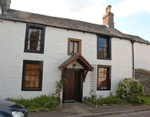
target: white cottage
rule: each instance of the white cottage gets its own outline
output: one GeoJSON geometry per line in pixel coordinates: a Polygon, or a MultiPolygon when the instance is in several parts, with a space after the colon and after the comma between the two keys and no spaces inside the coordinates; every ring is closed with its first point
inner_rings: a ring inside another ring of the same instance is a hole
{"type": "Polygon", "coordinates": [[[134,77],[134,69],[137,68],[150,69],[150,46],[149,42],[137,36],[125,34],[114,28],[113,12],[112,14],[110,4],[106,9],[106,13],[103,17],[103,25],[99,25],[86,22],[69,19],[54,17],[31,13],[10,9],[10,0],[0,0],[0,54],[1,52],[0,61],[0,98],[3,99],[10,97],[17,98],[21,97],[26,98],[31,98],[45,94],[47,95],[55,92],[55,83],[63,77],[66,78],[67,82],[63,88],[61,97],[63,102],[68,101],[77,101],[82,102],[83,97],[94,95],[106,97],[111,93],[115,93],[119,81],[127,77],[134,77]]]}

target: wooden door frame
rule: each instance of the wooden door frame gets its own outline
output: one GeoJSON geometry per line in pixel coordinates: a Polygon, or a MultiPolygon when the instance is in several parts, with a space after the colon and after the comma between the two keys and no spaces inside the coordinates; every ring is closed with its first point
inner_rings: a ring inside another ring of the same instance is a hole
{"type": "MultiPolygon", "coordinates": [[[[79,90],[81,91],[79,92],[78,90],[77,92],[76,96],[77,94],[77,101],[82,102],[83,90],[83,82],[82,71],[83,73],[84,69],[76,69],[68,68],[64,71],[75,71],[80,72],[80,78],[81,80],[80,85],[80,89],[76,89],[79,90]],[[79,98],[79,96],[80,96],[80,97],[79,98]]],[[[64,98],[65,99],[64,95],[65,97],[64,91],[64,87],[63,87],[62,100],[63,104],[65,102],[64,98]]],[[[77,85],[77,84],[76,83],[76,85],[77,85]]]]}

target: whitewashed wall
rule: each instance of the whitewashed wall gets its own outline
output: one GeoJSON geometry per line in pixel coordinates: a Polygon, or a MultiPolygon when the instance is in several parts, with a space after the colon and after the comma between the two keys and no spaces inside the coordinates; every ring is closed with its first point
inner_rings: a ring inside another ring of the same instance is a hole
{"type": "Polygon", "coordinates": [[[137,43],[134,43],[134,48],[135,52],[134,50],[135,60],[135,68],[140,68],[148,70],[150,70],[150,45],[137,43]]]}
{"type": "MultiPolygon", "coordinates": [[[[111,91],[114,95],[117,88],[119,81],[125,78],[132,77],[132,53],[131,42],[127,40],[121,40],[116,38],[112,38],[111,42],[112,44],[112,58],[111,62],[110,60],[103,60],[105,61],[98,60],[100,61],[96,64],[105,65],[111,65],[111,91]]],[[[101,96],[105,97],[109,95],[110,93],[110,91],[97,91],[97,95],[98,97],[101,96]]]]}
{"type": "MultiPolygon", "coordinates": [[[[55,81],[60,80],[61,73],[58,66],[71,56],[67,56],[67,50],[68,38],[74,38],[82,40],[82,54],[91,64],[102,65],[112,65],[111,76],[111,87],[112,91],[115,91],[120,80],[126,77],[132,77],[132,52],[131,45],[130,41],[122,40],[114,38],[112,40],[112,60],[97,60],[97,35],[93,34],[86,33],[74,31],[49,27],[46,27],[45,38],[45,43],[44,54],[24,53],[24,46],[25,39],[26,23],[20,23],[9,21],[2,21],[4,22],[0,22],[0,45],[1,43],[0,50],[1,55],[0,58],[0,98],[4,98],[11,97],[18,98],[20,95],[24,98],[29,98],[37,96],[44,94],[49,94],[54,93],[55,85],[55,81]],[[22,78],[22,74],[23,60],[36,60],[44,62],[43,67],[43,74],[42,91],[21,91],[22,78]]],[[[85,81],[83,85],[83,96],[90,96],[90,72],[89,72],[85,81]]],[[[108,96],[110,91],[96,91],[97,95],[101,95],[104,97],[108,96]]],[[[97,80],[97,77],[94,78],[97,80]]]]}

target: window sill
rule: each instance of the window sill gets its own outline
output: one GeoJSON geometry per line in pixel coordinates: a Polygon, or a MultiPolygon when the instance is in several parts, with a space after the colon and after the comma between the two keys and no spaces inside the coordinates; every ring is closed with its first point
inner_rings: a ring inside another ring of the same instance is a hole
{"type": "MultiPolygon", "coordinates": [[[[76,54],[78,53],[68,53],[68,55],[71,55],[76,54]]],[[[79,54],[81,54],[80,52],[79,54]]]]}
{"type": "Polygon", "coordinates": [[[99,58],[101,57],[97,58],[98,59],[107,60],[111,60],[111,58],[99,58]]]}
{"type": "Polygon", "coordinates": [[[97,88],[97,91],[110,91],[112,89],[103,89],[97,88]]]}
{"type": "Polygon", "coordinates": [[[42,89],[23,89],[20,91],[42,91],[42,89]]]}
{"type": "Polygon", "coordinates": [[[44,54],[44,52],[42,51],[36,51],[24,50],[24,52],[29,53],[35,53],[40,54],[44,54]]]}

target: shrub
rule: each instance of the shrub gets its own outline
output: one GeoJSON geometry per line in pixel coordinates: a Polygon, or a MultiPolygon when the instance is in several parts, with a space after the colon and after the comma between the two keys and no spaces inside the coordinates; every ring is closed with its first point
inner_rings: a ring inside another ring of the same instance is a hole
{"type": "Polygon", "coordinates": [[[144,93],[144,88],[142,84],[137,80],[133,78],[125,78],[125,79],[119,82],[119,85],[116,93],[118,98],[124,99],[131,103],[143,103],[144,101],[144,97],[143,99],[144,93]]]}
{"type": "Polygon", "coordinates": [[[129,95],[128,99],[127,99],[129,103],[145,103],[145,101],[144,96],[143,96],[136,94],[133,94],[129,95]]]}
{"type": "Polygon", "coordinates": [[[109,96],[105,98],[100,98],[96,99],[96,98],[85,97],[84,100],[85,101],[91,103],[95,105],[99,105],[108,104],[106,105],[114,104],[118,104],[125,103],[125,101],[120,99],[121,98],[118,98],[114,96],[109,96]]]}
{"type": "Polygon", "coordinates": [[[53,95],[49,96],[43,95],[42,96],[30,99],[10,99],[10,101],[17,103],[21,105],[26,108],[28,112],[35,111],[45,111],[54,110],[58,109],[58,108],[60,104],[60,98],[56,97],[53,95]]]}

